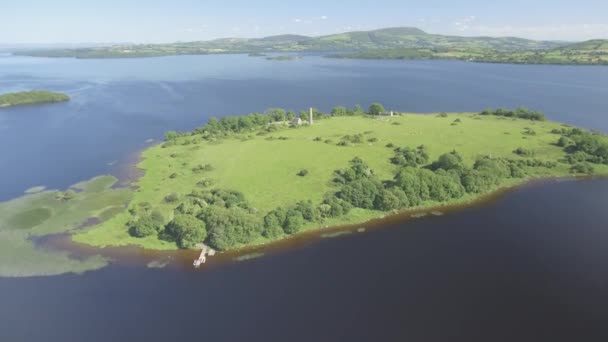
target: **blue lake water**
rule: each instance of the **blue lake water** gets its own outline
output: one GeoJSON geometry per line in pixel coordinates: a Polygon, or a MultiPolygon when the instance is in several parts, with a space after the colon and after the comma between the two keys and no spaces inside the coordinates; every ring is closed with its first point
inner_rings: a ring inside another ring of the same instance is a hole
{"type": "MultiPolygon", "coordinates": [[[[585,181],[546,182],[521,188],[486,204],[443,216],[389,223],[382,229],[304,244],[255,259],[193,271],[188,264],[161,270],[117,263],[101,271],[44,278],[0,279],[0,341],[170,341],[183,340],[244,341],[608,341],[608,179],[585,181]]],[[[327,59],[311,56],[287,63],[243,56],[191,56],[118,60],[46,59],[0,56],[0,93],[30,89],[47,89],[66,92],[73,98],[69,103],[6,109],[0,109],[0,200],[16,197],[32,185],[63,187],[99,174],[114,171],[116,166],[170,129],[189,130],[204,123],[211,115],[242,114],[277,106],[297,110],[313,106],[327,111],[335,104],[352,105],[379,101],[396,110],[418,112],[453,111],[477,111],[487,107],[526,106],[546,112],[551,119],[608,132],[608,67],[498,65],[443,61],[359,61],[327,59]]]]}
{"type": "Polygon", "coordinates": [[[313,106],[326,111],[338,104],[351,106],[378,101],[395,110],[415,112],[460,111],[478,111],[488,107],[506,107],[525,106],[546,112],[551,119],[608,132],[608,68],[592,66],[541,66],[481,64],[452,61],[368,61],[328,59],[316,56],[309,56],[293,61],[271,61],[239,55],[223,56],[186,56],[140,59],[96,60],[58,59],[0,56],[0,93],[31,89],[47,89],[69,93],[72,102],[52,105],[0,109],[0,200],[16,197],[31,186],[44,185],[51,188],[61,188],[102,173],[111,172],[113,164],[144,148],[148,139],[161,139],[166,130],[190,130],[205,123],[208,117],[263,111],[273,106],[299,110],[313,106]]]}

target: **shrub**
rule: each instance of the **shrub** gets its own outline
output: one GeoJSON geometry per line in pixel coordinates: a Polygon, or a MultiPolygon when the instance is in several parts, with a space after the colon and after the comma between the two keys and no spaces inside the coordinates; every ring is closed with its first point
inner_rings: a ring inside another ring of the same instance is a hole
{"type": "Polygon", "coordinates": [[[153,218],[151,215],[145,215],[134,221],[131,221],[128,225],[130,235],[139,238],[147,237],[158,233],[163,228],[162,223],[153,218]]]}
{"type": "Polygon", "coordinates": [[[373,103],[369,108],[368,113],[371,115],[379,115],[383,112],[385,112],[385,109],[382,104],[378,103],[373,103]]]}
{"type": "Polygon", "coordinates": [[[400,148],[395,149],[395,156],[391,159],[391,163],[403,166],[416,166],[425,164],[429,161],[429,156],[425,146],[421,145],[414,149],[408,147],[400,148]]]}
{"type": "Polygon", "coordinates": [[[182,214],[177,214],[171,222],[165,227],[165,233],[172,237],[177,243],[180,248],[192,248],[205,240],[207,236],[206,224],[192,215],[182,214]]]}
{"type": "Polygon", "coordinates": [[[298,176],[305,177],[307,174],[308,176],[309,171],[306,169],[301,169],[297,174],[298,176]]]}
{"type": "Polygon", "coordinates": [[[575,145],[575,143],[573,140],[566,136],[561,136],[558,141],[557,144],[558,146],[566,148],[567,147],[569,147],[575,145]]]}
{"type": "Polygon", "coordinates": [[[392,143],[388,143],[385,147],[389,148],[393,148],[396,146],[392,143]]]}
{"type": "Polygon", "coordinates": [[[591,164],[586,162],[581,162],[583,163],[578,163],[572,166],[571,168],[571,172],[575,173],[584,174],[591,174],[594,172],[594,168],[591,164]]]}
{"type": "Polygon", "coordinates": [[[368,142],[369,142],[371,143],[379,141],[378,140],[378,138],[374,137],[370,138],[369,137],[368,142]]]}
{"type": "Polygon", "coordinates": [[[534,155],[534,152],[531,150],[520,147],[519,147],[512,152],[520,156],[524,156],[529,157],[534,155]]]}
{"type": "Polygon", "coordinates": [[[332,109],[331,114],[333,116],[344,116],[348,115],[348,113],[347,109],[343,106],[337,106],[332,109]]]}
{"type": "Polygon", "coordinates": [[[169,177],[169,178],[174,179],[178,177],[178,174],[176,173],[172,173],[169,177]]]}
{"type": "Polygon", "coordinates": [[[293,209],[289,209],[287,213],[283,229],[286,234],[294,234],[300,231],[304,223],[304,218],[301,212],[293,209]]]}
{"type": "Polygon", "coordinates": [[[177,139],[178,135],[179,134],[175,131],[169,131],[164,134],[164,136],[166,141],[172,141],[176,139],[177,139]]]}
{"type": "Polygon", "coordinates": [[[176,193],[171,193],[167,195],[166,195],[164,199],[166,203],[174,203],[178,201],[179,199],[179,195],[176,193]]]}
{"type": "Polygon", "coordinates": [[[444,112],[440,113],[437,115],[437,116],[441,118],[445,118],[448,117],[448,114],[444,112]]]}

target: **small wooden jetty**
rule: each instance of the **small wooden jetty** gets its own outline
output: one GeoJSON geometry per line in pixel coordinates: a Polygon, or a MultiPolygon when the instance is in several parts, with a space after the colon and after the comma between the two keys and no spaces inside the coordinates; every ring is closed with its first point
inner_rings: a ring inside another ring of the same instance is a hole
{"type": "Polygon", "coordinates": [[[202,245],[202,249],[199,258],[194,260],[193,265],[196,268],[200,267],[202,263],[203,265],[206,261],[207,256],[211,256],[215,255],[216,251],[213,249],[205,245],[202,245]]]}

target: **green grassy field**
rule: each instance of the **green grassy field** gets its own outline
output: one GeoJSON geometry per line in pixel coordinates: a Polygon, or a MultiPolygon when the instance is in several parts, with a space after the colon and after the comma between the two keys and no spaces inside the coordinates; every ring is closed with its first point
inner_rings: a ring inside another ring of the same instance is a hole
{"type": "MultiPolygon", "coordinates": [[[[344,168],[353,157],[361,157],[382,180],[391,180],[398,167],[389,162],[394,150],[385,146],[390,143],[398,147],[414,147],[423,144],[428,148],[431,160],[455,149],[463,156],[466,165],[472,165],[477,157],[485,155],[515,159],[521,158],[512,152],[519,147],[533,151],[534,158],[545,161],[555,161],[564,157],[564,150],[554,144],[560,136],[549,132],[553,129],[563,128],[562,124],[546,121],[534,121],[466,113],[446,116],[410,114],[392,117],[336,117],[320,120],[310,127],[287,128],[259,137],[254,133],[240,134],[219,141],[211,142],[200,139],[194,144],[180,145],[185,140],[193,137],[179,137],[177,145],[164,148],[159,144],[143,152],[143,160],[139,165],[146,173],[137,183],[139,189],[134,192],[131,207],[147,201],[170,219],[175,205],[164,202],[164,197],[173,192],[183,196],[197,188],[197,183],[204,179],[213,181],[213,188],[241,191],[261,216],[278,206],[291,205],[303,199],[319,203],[326,192],[336,190],[331,182],[334,170],[344,168]],[[359,133],[364,135],[366,142],[349,146],[337,146],[342,137],[359,133]],[[193,172],[193,166],[210,163],[214,170],[201,173],[193,172]],[[310,172],[302,178],[296,174],[303,168],[310,172]],[[526,134],[529,129],[536,131],[535,135],[526,134]]],[[[135,245],[153,249],[176,249],[176,244],[160,240],[155,236],[139,239],[128,235],[126,224],[132,217],[124,211],[92,229],[74,236],[74,240],[95,246],[116,246],[135,245]]],[[[359,209],[355,209],[346,216],[325,221],[322,226],[365,222],[372,218],[384,216],[387,212],[359,209]]],[[[531,168],[528,177],[564,176],[569,174],[571,165],[560,163],[554,168],[531,168]]],[[[596,174],[608,174],[608,165],[597,165],[596,174]]],[[[451,203],[467,202],[475,198],[472,194],[451,203]]],[[[523,180],[508,180],[500,186],[512,185],[523,180]]],[[[308,224],[307,229],[319,228],[319,224],[308,224]]],[[[423,207],[431,207],[438,203],[424,203],[423,207]]],[[[262,237],[254,243],[267,242],[262,237]]]]}
{"type": "Polygon", "coordinates": [[[109,212],[116,214],[124,210],[131,197],[131,192],[128,188],[118,189],[110,188],[117,182],[116,178],[109,176],[103,176],[72,186],[73,196],[66,200],[60,191],[43,191],[31,194],[0,204],[0,276],[20,276],[51,275],[69,272],[80,272],[105,266],[107,262],[100,257],[89,258],[84,260],[70,258],[70,253],[37,248],[31,240],[53,234],[75,232],[92,217],[101,220],[110,218],[109,212]]]}

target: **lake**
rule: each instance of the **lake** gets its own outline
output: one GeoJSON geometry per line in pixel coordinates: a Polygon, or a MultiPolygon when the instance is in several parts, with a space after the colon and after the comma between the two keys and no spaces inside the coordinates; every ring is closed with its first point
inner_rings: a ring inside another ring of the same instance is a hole
{"type": "Polygon", "coordinates": [[[0,109],[0,163],[2,170],[0,181],[0,201],[16,197],[28,188],[41,185],[51,188],[64,188],[76,182],[115,170],[115,165],[129,158],[146,146],[149,139],[160,140],[166,130],[190,130],[205,123],[209,117],[263,111],[271,106],[299,110],[312,106],[328,111],[336,104],[368,106],[371,102],[378,101],[395,110],[415,112],[459,111],[479,111],[487,107],[508,107],[525,106],[546,112],[550,119],[608,132],[608,68],[599,66],[542,66],[479,64],[454,61],[377,61],[341,60],[310,56],[292,61],[271,61],[239,55],[223,56],[186,56],[140,59],[98,60],[54,59],[0,56],[0,93],[30,89],[45,89],[69,93],[72,102],[53,105],[0,109]]]}
{"type": "MultiPolygon", "coordinates": [[[[533,341],[566,340],[605,341],[608,337],[608,210],[608,179],[577,181],[550,181],[519,188],[484,204],[446,215],[398,223],[387,223],[380,229],[302,244],[247,261],[228,263],[196,271],[186,265],[158,270],[122,263],[82,275],[17,279],[0,278],[0,341],[93,341],[202,339],[220,341],[393,341],[533,341]]],[[[105,172],[116,172],[152,139],[158,141],[167,129],[189,130],[204,123],[208,117],[262,111],[272,106],[298,110],[313,106],[328,111],[334,104],[355,105],[378,101],[395,110],[417,112],[452,111],[477,111],[487,107],[525,106],[546,112],[550,119],[608,132],[608,68],[587,66],[539,66],[480,64],[452,61],[365,61],[326,59],[316,56],[285,62],[237,56],[190,56],[119,60],[44,59],[0,55],[0,93],[36,88],[66,92],[74,99],[66,104],[0,109],[0,201],[15,197],[31,186],[63,187],[105,172]]]]}

